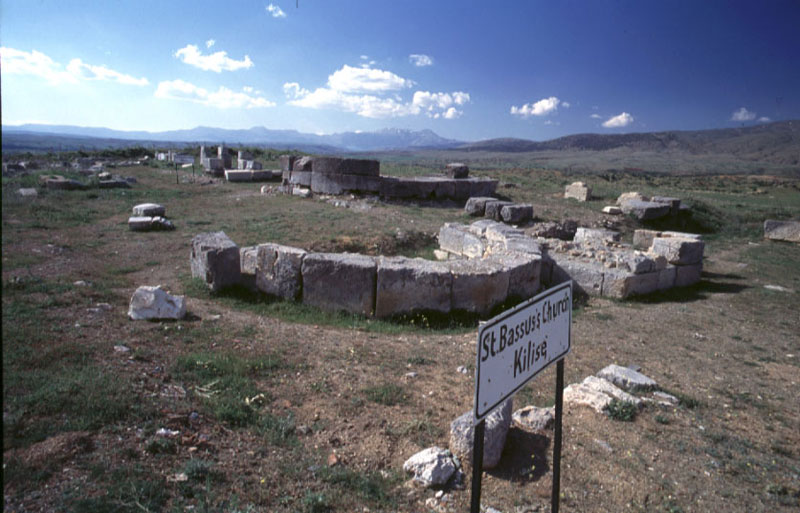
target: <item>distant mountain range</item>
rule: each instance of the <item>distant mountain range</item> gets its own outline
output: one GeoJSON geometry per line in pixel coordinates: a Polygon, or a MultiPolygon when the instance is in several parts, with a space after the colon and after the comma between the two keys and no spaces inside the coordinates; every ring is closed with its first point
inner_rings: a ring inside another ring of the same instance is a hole
{"type": "Polygon", "coordinates": [[[787,166],[800,166],[800,119],[736,128],[693,131],[675,131],[621,134],[577,134],[540,142],[522,139],[502,138],[468,143],[444,138],[429,130],[385,129],[373,132],[348,132],[325,135],[308,134],[292,130],[278,130],[256,127],[244,130],[235,130],[206,127],[161,132],[123,131],[101,128],[33,124],[3,127],[2,140],[4,152],[116,148],[139,144],[150,146],[176,146],[225,143],[232,146],[243,145],[269,146],[278,149],[297,149],[312,153],[443,150],[454,150],[461,154],[465,152],[501,153],[606,152],[629,153],[642,152],[682,155],[724,155],[747,161],[756,161],[787,166]]]}
{"type": "Polygon", "coordinates": [[[293,130],[277,130],[260,127],[234,130],[200,126],[192,129],[157,132],[135,131],[124,131],[95,127],[82,127],[59,125],[26,124],[21,126],[3,127],[4,147],[6,135],[16,134],[85,137],[99,139],[175,143],[206,143],[215,145],[223,142],[229,145],[268,145],[281,148],[295,148],[307,151],[321,150],[326,152],[393,150],[400,149],[443,149],[463,145],[464,142],[443,138],[430,130],[385,129],[373,132],[347,132],[335,134],[321,135],[304,133],[293,130]]]}

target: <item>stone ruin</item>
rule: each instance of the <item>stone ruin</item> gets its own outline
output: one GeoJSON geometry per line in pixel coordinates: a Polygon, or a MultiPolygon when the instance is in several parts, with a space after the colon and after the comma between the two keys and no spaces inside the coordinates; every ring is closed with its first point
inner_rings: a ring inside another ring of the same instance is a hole
{"type": "Polygon", "coordinates": [[[780,241],[800,243],[800,220],[791,221],[765,220],[764,225],[764,236],[766,239],[780,241]]]}
{"type": "Polygon", "coordinates": [[[483,259],[490,255],[514,252],[537,253],[541,255],[541,269],[539,279],[545,288],[572,279],[575,292],[599,296],[622,298],[691,285],[701,279],[704,244],[699,235],[677,232],[661,232],[650,230],[635,230],[633,246],[621,244],[619,232],[603,229],[577,228],[573,241],[531,236],[536,227],[523,230],[488,220],[481,220],[468,225],[449,223],[440,228],[439,238],[440,248],[448,253],[447,258],[483,259]]]}
{"type": "Polygon", "coordinates": [[[448,165],[443,176],[410,177],[392,177],[380,175],[380,163],[376,160],[372,160],[330,157],[300,157],[285,155],[280,158],[282,173],[282,189],[285,193],[302,195],[317,194],[339,195],[347,193],[375,194],[388,199],[424,199],[464,201],[473,196],[491,196],[497,188],[498,181],[494,179],[468,177],[469,171],[465,164],[455,163],[448,165]]]}
{"type": "Polygon", "coordinates": [[[224,176],[225,169],[230,169],[232,166],[232,161],[231,156],[224,144],[217,147],[217,157],[211,157],[207,156],[205,146],[201,146],[200,151],[200,164],[202,165],[206,172],[215,176],[224,176]]]}
{"type": "Polygon", "coordinates": [[[348,253],[317,253],[273,243],[240,248],[223,232],[198,234],[192,241],[191,260],[192,276],[202,278],[214,292],[237,284],[270,296],[311,305],[328,311],[340,311],[382,318],[417,312],[433,311],[441,313],[464,311],[486,316],[497,306],[511,299],[528,299],[540,290],[572,279],[575,292],[607,297],[624,298],[695,284],[701,279],[704,243],[697,234],[636,230],[633,247],[619,243],[619,233],[601,229],[577,228],[573,241],[532,237],[521,230],[493,220],[483,219],[468,225],[447,222],[439,231],[440,261],[431,261],[418,258],[371,256],[348,253]]]}
{"type": "Polygon", "coordinates": [[[651,197],[645,196],[637,192],[628,192],[620,195],[616,202],[622,212],[635,218],[641,221],[648,221],[660,219],[669,218],[676,221],[689,215],[690,211],[688,206],[681,203],[681,199],[672,197],[655,196],[651,197]]]}

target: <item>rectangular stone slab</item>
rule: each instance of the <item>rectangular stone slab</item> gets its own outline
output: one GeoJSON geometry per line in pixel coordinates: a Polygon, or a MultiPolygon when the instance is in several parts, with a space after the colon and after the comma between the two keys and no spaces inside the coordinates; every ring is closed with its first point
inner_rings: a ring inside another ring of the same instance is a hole
{"type": "Polygon", "coordinates": [[[696,264],[702,262],[704,250],[704,242],[701,240],[685,239],[674,237],[654,237],[650,251],[654,254],[664,256],[669,263],[676,265],[687,265],[696,264]]]}
{"type": "Polygon", "coordinates": [[[489,314],[492,308],[505,300],[508,294],[509,278],[509,271],[499,262],[488,259],[472,259],[468,260],[458,260],[446,262],[453,276],[451,305],[453,310],[462,310],[483,315],[489,314]]]}
{"type": "Polygon", "coordinates": [[[411,259],[403,257],[381,257],[378,261],[375,317],[385,317],[419,311],[436,311],[446,313],[451,309],[452,276],[449,269],[445,264],[421,259],[411,259]]]}
{"type": "Polygon", "coordinates": [[[380,173],[380,162],[376,160],[329,157],[317,157],[313,159],[312,168],[312,172],[326,175],[333,174],[339,174],[356,175],[378,177],[380,173]]]}
{"type": "Polygon", "coordinates": [[[467,201],[465,205],[465,212],[472,216],[483,216],[485,211],[485,206],[488,201],[494,201],[497,199],[490,197],[470,197],[467,201]]]}
{"type": "Polygon", "coordinates": [[[298,185],[306,187],[311,187],[312,173],[307,171],[292,171],[289,179],[289,183],[293,185],[298,185]]]}
{"type": "Polygon", "coordinates": [[[790,221],[766,220],[764,223],[764,237],[768,239],[781,241],[794,242],[800,242],[800,221],[790,221]]]}
{"type": "Polygon", "coordinates": [[[307,252],[301,249],[272,243],[257,245],[255,271],[255,285],[257,289],[268,295],[290,301],[299,301],[302,291],[302,262],[307,252]]]}
{"type": "Polygon", "coordinates": [[[356,254],[308,253],[302,261],[303,303],[329,311],[344,311],[369,316],[374,312],[377,268],[375,260],[371,257],[356,254]]]}
{"type": "Polygon", "coordinates": [[[380,177],[356,175],[344,174],[323,174],[312,171],[310,187],[313,193],[338,195],[348,192],[377,193],[380,189],[381,181],[380,177]]]}
{"type": "Polygon", "coordinates": [[[240,255],[238,246],[222,231],[197,234],[192,240],[192,247],[190,257],[192,276],[202,278],[212,291],[218,291],[225,287],[240,284],[240,255]]]}

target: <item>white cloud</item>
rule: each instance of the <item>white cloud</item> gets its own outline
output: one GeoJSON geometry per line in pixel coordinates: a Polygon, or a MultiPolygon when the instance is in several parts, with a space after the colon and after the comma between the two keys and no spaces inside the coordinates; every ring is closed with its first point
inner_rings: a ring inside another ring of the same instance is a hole
{"type": "Polygon", "coordinates": [[[206,71],[214,71],[218,73],[222,71],[233,71],[244,68],[245,69],[250,68],[254,65],[249,56],[245,55],[244,59],[240,61],[235,60],[228,57],[226,51],[220,51],[204,56],[196,45],[188,45],[176,51],[174,56],[180,59],[185,63],[206,71]]]}
{"type": "Polygon", "coordinates": [[[35,50],[28,52],[2,46],[0,50],[0,57],[2,61],[2,72],[8,74],[20,74],[37,76],[43,78],[52,85],[58,85],[64,83],[77,83],[81,80],[94,80],[116,82],[121,84],[142,86],[150,84],[146,78],[138,78],[115,71],[106,67],[88,64],[77,58],[71,60],[66,67],[54,61],[48,56],[35,50]]]}
{"type": "Polygon", "coordinates": [[[96,66],[85,63],[80,59],[76,59],[71,60],[67,66],[67,71],[74,76],[87,80],[91,80],[112,81],[127,85],[131,85],[144,86],[150,84],[146,78],[136,78],[110,69],[104,66],[96,66]]]}
{"type": "Polygon", "coordinates": [[[206,41],[206,47],[209,48],[210,48],[215,45],[216,41],[214,39],[210,39],[206,41]]]}
{"type": "Polygon", "coordinates": [[[214,93],[185,81],[178,79],[170,81],[164,81],[159,83],[154,95],[159,98],[183,100],[223,109],[234,108],[261,108],[272,107],[276,104],[262,97],[234,91],[222,86],[214,93]]]}
{"type": "Polygon", "coordinates": [[[594,113],[589,116],[593,119],[601,119],[601,116],[598,114],[594,113]]]}
{"type": "Polygon", "coordinates": [[[429,66],[433,65],[433,60],[430,56],[423,54],[410,54],[409,57],[409,61],[413,64],[418,67],[422,67],[429,66]]]}
{"type": "Polygon", "coordinates": [[[763,123],[770,122],[771,120],[771,118],[764,116],[763,116],[759,118],[758,121],[763,123]]]}
{"type": "Polygon", "coordinates": [[[366,67],[362,67],[358,68],[345,65],[342,68],[336,71],[328,77],[328,87],[333,90],[344,92],[383,92],[397,90],[410,87],[415,83],[388,71],[366,67]]]}
{"type": "Polygon", "coordinates": [[[277,18],[286,18],[286,13],[278,6],[271,3],[265,9],[270,13],[272,17],[277,18]]]}
{"type": "Polygon", "coordinates": [[[570,108],[571,106],[570,102],[562,101],[561,104],[564,108],[570,108]]]}
{"type": "Polygon", "coordinates": [[[284,92],[290,105],[316,109],[331,109],[355,113],[360,116],[371,118],[385,118],[424,114],[432,118],[455,119],[464,113],[459,108],[470,101],[469,93],[462,92],[445,93],[441,92],[416,91],[410,101],[404,101],[397,91],[413,86],[413,82],[388,71],[369,68],[354,68],[346,65],[329,76],[327,87],[321,87],[311,91],[294,82],[288,82],[283,85],[284,92]]]}
{"type": "Polygon", "coordinates": [[[742,107],[733,113],[731,117],[731,121],[750,121],[756,118],[756,113],[748,110],[744,107],[742,107]]]}
{"type": "Polygon", "coordinates": [[[625,127],[631,124],[634,120],[633,116],[626,112],[622,112],[622,113],[616,116],[610,118],[601,124],[602,126],[608,128],[614,128],[625,127]]]}
{"type": "Polygon", "coordinates": [[[556,111],[560,103],[562,103],[557,97],[554,96],[542,99],[532,104],[528,103],[525,104],[520,107],[512,106],[509,112],[513,115],[518,115],[524,118],[532,116],[543,116],[548,115],[556,111]]]}

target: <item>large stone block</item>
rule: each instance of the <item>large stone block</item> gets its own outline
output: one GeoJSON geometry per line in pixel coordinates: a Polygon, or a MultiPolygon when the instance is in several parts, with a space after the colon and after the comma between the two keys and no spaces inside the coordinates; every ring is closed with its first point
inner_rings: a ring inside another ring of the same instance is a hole
{"type": "Polygon", "coordinates": [[[192,276],[202,278],[212,291],[217,291],[225,287],[240,284],[240,255],[238,246],[223,232],[209,232],[196,235],[192,240],[192,247],[190,256],[192,276]]]}
{"type": "Polygon", "coordinates": [[[618,269],[607,269],[604,274],[604,280],[602,290],[602,295],[606,297],[611,297],[621,299],[634,295],[644,295],[657,291],[659,283],[660,272],[652,272],[641,274],[636,274],[618,269]]]}
{"type": "Polygon", "coordinates": [[[486,226],[484,233],[484,237],[490,242],[494,242],[503,244],[510,239],[524,237],[524,231],[499,222],[494,222],[486,226]]]}
{"type": "Polygon", "coordinates": [[[534,296],[540,288],[541,257],[537,255],[517,254],[503,254],[491,257],[499,262],[505,267],[509,274],[508,297],[514,297],[522,299],[527,299],[534,296]]]}
{"type": "Polygon", "coordinates": [[[700,240],[686,239],[674,237],[654,237],[650,252],[665,257],[669,263],[676,265],[689,265],[702,262],[704,249],[704,242],[700,240]]]}
{"type": "Polygon", "coordinates": [[[603,245],[608,242],[612,242],[619,241],[621,237],[620,233],[616,231],[605,229],[600,229],[580,227],[577,229],[573,240],[578,243],[587,244],[603,245]]]}
{"type": "Polygon", "coordinates": [[[497,179],[483,178],[469,178],[467,179],[459,180],[457,184],[457,195],[459,190],[458,187],[468,183],[469,187],[466,195],[458,195],[457,199],[465,199],[469,197],[490,196],[494,195],[499,182],[497,179]]]}
{"type": "Polygon", "coordinates": [[[702,263],[679,266],[675,266],[676,272],[675,283],[675,287],[683,287],[692,285],[700,281],[702,276],[702,263]]]}
{"type": "Polygon", "coordinates": [[[312,172],[304,171],[298,171],[294,170],[296,171],[292,171],[289,177],[289,184],[301,186],[306,187],[310,187],[312,179],[312,172]]]}
{"type": "Polygon", "coordinates": [[[764,223],[764,237],[768,239],[773,240],[792,242],[800,242],[800,221],[789,221],[767,220],[764,223]]]}
{"type": "Polygon", "coordinates": [[[253,169],[251,172],[251,180],[255,182],[271,181],[271,180],[281,178],[281,171],[277,170],[271,170],[253,169]]]}
{"type": "Polygon", "coordinates": [[[573,282],[573,291],[576,293],[583,293],[591,295],[601,295],[603,289],[605,268],[599,263],[595,262],[582,262],[565,259],[554,260],[551,275],[551,286],[567,281],[571,279],[573,282]]]}
{"type": "Polygon", "coordinates": [[[658,271],[658,275],[657,290],[661,291],[670,289],[675,286],[676,274],[676,266],[669,265],[666,267],[658,271]]]}
{"type": "Polygon", "coordinates": [[[465,211],[468,215],[475,216],[483,216],[485,211],[485,206],[488,201],[496,201],[496,198],[486,197],[472,197],[467,200],[465,207],[465,211]]]}
{"type": "Polygon", "coordinates": [[[504,206],[512,205],[513,203],[508,201],[494,200],[486,202],[484,216],[489,219],[492,219],[496,221],[501,221],[501,211],[504,206]]]}
{"type": "Polygon", "coordinates": [[[460,179],[467,178],[469,174],[469,170],[468,166],[462,163],[450,163],[446,165],[445,171],[445,175],[451,178],[460,179]]]}
{"type": "Polygon", "coordinates": [[[649,201],[649,197],[645,196],[638,192],[628,192],[626,193],[622,193],[618,198],[616,202],[617,205],[621,205],[629,201],[649,201]]]}
{"type": "Polygon", "coordinates": [[[677,216],[680,210],[681,204],[681,200],[678,198],[658,196],[654,196],[649,200],[653,202],[670,205],[670,215],[677,216]]]}
{"type": "Polygon", "coordinates": [[[595,376],[606,380],[611,383],[630,391],[647,391],[655,389],[658,386],[656,381],[641,373],[632,369],[624,367],[614,364],[610,364],[598,372],[595,376]]]}
{"type": "Polygon", "coordinates": [[[339,174],[369,176],[378,177],[380,173],[380,164],[378,160],[357,159],[330,157],[316,157],[313,161],[312,168],[312,172],[326,175],[333,174],[339,174]]]}
{"type": "Polygon", "coordinates": [[[651,247],[654,237],[661,237],[661,232],[647,229],[635,229],[633,237],[633,248],[639,250],[646,251],[651,247]]]}
{"type": "Polygon", "coordinates": [[[541,256],[542,252],[541,247],[538,242],[527,236],[521,237],[509,237],[503,242],[505,251],[511,253],[520,253],[541,256]]]}
{"type": "Polygon", "coordinates": [[[508,295],[509,283],[509,272],[507,268],[495,259],[483,259],[457,260],[445,262],[453,275],[451,304],[453,310],[462,310],[487,315],[493,307],[503,302],[508,295]]]}
{"type": "Polygon", "coordinates": [[[230,182],[248,182],[252,181],[252,171],[248,170],[238,170],[229,169],[224,172],[226,180],[230,182]]]}
{"type": "Polygon", "coordinates": [[[591,198],[591,189],[583,182],[575,182],[565,187],[564,197],[568,199],[568,198],[572,198],[582,202],[589,201],[591,198]]]}
{"type": "Polygon", "coordinates": [[[380,184],[380,195],[385,198],[398,199],[425,198],[434,198],[435,183],[430,182],[419,182],[413,178],[397,177],[382,177],[380,184]]]}
{"type": "Polygon", "coordinates": [[[621,204],[620,207],[625,214],[630,215],[639,220],[649,220],[658,219],[669,215],[670,211],[670,205],[668,204],[657,203],[648,201],[629,200],[621,204]]]}
{"type": "Polygon", "coordinates": [[[438,237],[440,248],[454,254],[465,256],[469,258],[479,258],[483,256],[485,249],[485,245],[481,237],[472,233],[463,225],[452,223],[445,223],[440,229],[438,237]]]}
{"type": "Polygon", "coordinates": [[[311,172],[313,169],[314,157],[304,156],[296,159],[292,168],[292,171],[311,172]]]}
{"type": "Polygon", "coordinates": [[[301,249],[272,243],[258,245],[256,249],[255,282],[257,289],[268,295],[291,301],[298,301],[301,296],[303,285],[301,270],[303,261],[307,252],[301,249]]]}
{"type": "Polygon", "coordinates": [[[280,155],[279,159],[282,172],[292,171],[294,164],[297,159],[297,157],[293,155],[280,155]]]}
{"type": "Polygon", "coordinates": [[[385,317],[417,311],[436,311],[446,313],[451,310],[452,276],[448,267],[442,263],[419,259],[411,259],[403,257],[382,257],[378,260],[375,317],[385,317]]]}
{"type": "Polygon", "coordinates": [[[142,203],[144,204],[139,204],[133,207],[133,216],[144,216],[148,217],[159,216],[165,216],[165,208],[163,205],[152,203],[142,203]]]}
{"type": "Polygon", "coordinates": [[[373,313],[375,302],[376,278],[377,265],[372,257],[355,254],[308,253],[303,259],[302,266],[303,294],[303,303],[330,311],[344,311],[369,316],[373,313]]]}
{"type": "Polygon", "coordinates": [[[502,220],[507,223],[517,224],[524,223],[531,220],[533,217],[533,206],[529,204],[514,204],[503,206],[501,209],[500,215],[502,220]]]}
{"type": "Polygon", "coordinates": [[[310,187],[313,192],[319,194],[328,194],[337,195],[349,192],[376,193],[380,190],[381,178],[374,176],[343,174],[325,174],[314,172],[311,175],[311,182],[310,187]]]}
{"type": "MultiPolygon", "coordinates": [[[[489,415],[485,418],[483,464],[483,468],[488,469],[496,467],[500,460],[508,431],[511,425],[513,404],[512,399],[508,399],[489,415]]],[[[473,412],[467,412],[456,419],[451,423],[449,447],[462,461],[471,465],[474,443],[473,412]]]]}

